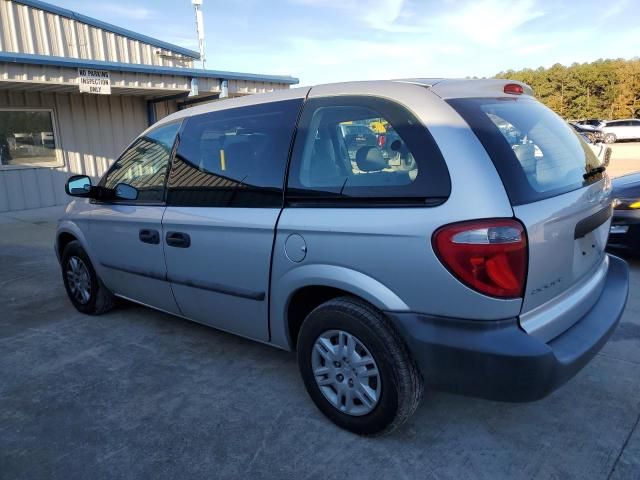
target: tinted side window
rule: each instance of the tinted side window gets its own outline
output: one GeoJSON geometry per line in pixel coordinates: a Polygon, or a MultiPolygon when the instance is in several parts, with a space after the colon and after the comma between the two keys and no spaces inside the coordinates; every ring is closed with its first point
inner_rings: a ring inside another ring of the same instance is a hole
{"type": "Polygon", "coordinates": [[[282,205],[282,187],[292,137],[302,100],[297,99],[223,110],[195,116],[188,119],[180,135],[180,142],[172,167],[169,180],[168,204],[178,206],[257,207],[276,207],[282,205]]]}
{"type": "Polygon", "coordinates": [[[114,188],[121,183],[135,187],[138,191],[138,198],[135,202],[159,202],[164,200],[164,194],[165,182],[171,154],[177,133],[180,127],[180,122],[161,126],[145,135],[138,138],[122,155],[114,164],[101,180],[100,185],[109,188],[114,188]]]}
{"type": "Polygon", "coordinates": [[[298,129],[287,186],[287,198],[292,201],[362,204],[393,203],[419,205],[442,203],[450,194],[450,180],[444,160],[430,133],[412,113],[402,106],[389,100],[371,97],[347,96],[307,100],[298,129]]]}

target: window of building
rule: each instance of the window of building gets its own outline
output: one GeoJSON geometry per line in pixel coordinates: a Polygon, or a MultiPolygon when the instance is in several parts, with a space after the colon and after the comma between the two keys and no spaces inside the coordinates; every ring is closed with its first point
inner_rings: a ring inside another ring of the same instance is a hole
{"type": "Polygon", "coordinates": [[[10,166],[15,167],[30,167],[45,166],[49,167],[60,165],[62,158],[58,150],[58,139],[56,134],[52,111],[36,109],[31,110],[21,109],[0,109],[0,167],[10,166]]]}
{"type": "Polygon", "coordinates": [[[169,165],[171,154],[177,133],[180,127],[180,122],[161,126],[138,138],[122,155],[114,164],[100,182],[101,186],[108,188],[115,189],[118,184],[125,184],[133,187],[138,190],[137,202],[161,202],[164,198],[165,181],[169,165]]]}
{"type": "Polygon", "coordinates": [[[374,201],[422,204],[442,201],[450,194],[450,180],[441,153],[426,128],[404,107],[388,100],[364,97],[336,98],[310,100],[307,104],[299,128],[288,183],[288,199],[293,200],[304,200],[348,201],[366,198],[374,201]]]}
{"type": "Polygon", "coordinates": [[[168,183],[168,204],[179,206],[258,207],[279,207],[282,203],[282,191],[286,166],[292,137],[302,100],[289,100],[223,110],[194,116],[186,120],[168,183]]]}

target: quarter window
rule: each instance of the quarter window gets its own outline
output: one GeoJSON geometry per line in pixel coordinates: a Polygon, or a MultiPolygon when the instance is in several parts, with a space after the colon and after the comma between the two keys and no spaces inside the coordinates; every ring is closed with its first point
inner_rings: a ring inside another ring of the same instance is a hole
{"type": "Polygon", "coordinates": [[[54,126],[52,111],[48,110],[0,110],[0,166],[23,166],[27,167],[42,166],[51,166],[58,163],[57,142],[54,126]]]}
{"type": "Polygon", "coordinates": [[[247,207],[281,207],[284,176],[292,137],[302,100],[297,99],[222,110],[194,116],[188,119],[181,134],[180,142],[169,179],[168,204],[178,206],[247,207]]]}
{"type": "Polygon", "coordinates": [[[172,150],[177,133],[180,127],[180,123],[171,123],[157,128],[138,138],[122,155],[109,170],[100,183],[104,187],[113,189],[119,184],[125,184],[138,189],[138,197],[137,202],[161,202],[164,197],[165,182],[172,150]]]}
{"type": "Polygon", "coordinates": [[[425,127],[405,108],[389,100],[367,97],[337,97],[326,99],[314,99],[307,102],[298,132],[288,183],[288,198],[293,201],[329,202],[344,201],[351,203],[368,199],[374,202],[395,202],[417,204],[441,203],[450,193],[450,181],[443,158],[433,139],[425,127]]]}

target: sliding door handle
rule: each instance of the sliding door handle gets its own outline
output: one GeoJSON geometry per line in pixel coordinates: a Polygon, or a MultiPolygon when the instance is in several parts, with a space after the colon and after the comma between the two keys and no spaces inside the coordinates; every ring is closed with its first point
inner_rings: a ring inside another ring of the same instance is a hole
{"type": "Polygon", "coordinates": [[[181,232],[173,232],[171,231],[166,233],[166,242],[168,246],[179,248],[186,248],[190,247],[191,243],[190,237],[188,234],[181,232]]]}

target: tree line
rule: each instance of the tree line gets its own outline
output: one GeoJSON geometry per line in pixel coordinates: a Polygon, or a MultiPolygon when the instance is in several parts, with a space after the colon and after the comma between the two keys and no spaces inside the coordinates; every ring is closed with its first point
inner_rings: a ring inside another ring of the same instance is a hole
{"type": "Polygon", "coordinates": [[[549,68],[510,70],[498,73],[495,78],[505,78],[525,82],[533,88],[537,98],[564,118],[577,120],[591,118],[605,119],[640,118],[640,58],[628,59],[601,59],[591,63],[575,63],[570,66],[556,64],[549,68]]]}

